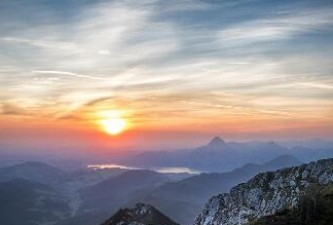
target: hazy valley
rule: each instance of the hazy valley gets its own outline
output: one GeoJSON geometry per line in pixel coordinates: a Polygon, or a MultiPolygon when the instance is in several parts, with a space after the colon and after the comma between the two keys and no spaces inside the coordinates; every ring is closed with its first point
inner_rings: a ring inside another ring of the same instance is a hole
{"type": "MultiPolygon", "coordinates": [[[[303,162],[298,159],[299,153],[293,148],[282,147],[272,142],[266,143],[245,144],[241,143],[225,143],[222,139],[215,137],[206,145],[190,150],[156,153],[143,153],[131,157],[132,164],[128,163],[120,168],[94,167],[71,170],[63,170],[45,163],[32,161],[0,168],[0,199],[4,202],[8,202],[1,211],[1,218],[8,225],[16,225],[25,220],[27,225],[47,224],[64,225],[79,225],[100,224],[121,208],[133,206],[138,203],[148,204],[155,207],[172,220],[179,224],[186,225],[193,224],[196,218],[204,208],[208,212],[209,205],[204,206],[211,197],[223,193],[227,193],[237,185],[246,182],[259,173],[301,165],[303,162]],[[178,173],[163,173],[148,169],[169,166],[191,166],[188,171],[202,169],[216,172],[202,172],[198,174],[192,174],[182,171],[178,173]],[[143,164],[139,165],[135,162],[141,161],[146,158],[146,169],[127,169],[138,167],[143,168],[143,164]],[[248,157],[254,151],[262,157],[248,157]],[[175,164],[171,164],[177,153],[179,161],[175,164]],[[185,162],[196,162],[202,159],[200,164],[190,164],[185,162]],[[158,164],[157,156],[165,161],[158,164]],[[226,161],[239,163],[223,165],[226,161]],[[21,217],[16,217],[19,213],[21,217]]],[[[332,149],[309,149],[303,157],[310,161],[311,152],[320,151],[328,157],[332,149]]],[[[120,163],[119,159],[110,159],[109,163],[120,163]]],[[[275,208],[271,213],[281,209],[275,208]]],[[[260,215],[268,215],[268,212],[260,215]]]]}

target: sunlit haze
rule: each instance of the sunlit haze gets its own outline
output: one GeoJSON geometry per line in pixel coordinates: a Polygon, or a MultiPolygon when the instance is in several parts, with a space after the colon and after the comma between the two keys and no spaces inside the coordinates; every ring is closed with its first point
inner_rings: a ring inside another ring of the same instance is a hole
{"type": "Polygon", "coordinates": [[[0,0],[0,225],[277,225],[333,225],[333,0],[0,0]]]}
{"type": "Polygon", "coordinates": [[[119,149],[144,150],[156,150],[186,148],[207,142],[212,136],[220,136],[230,140],[303,140],[315,138],[332,139],[333,135],[333,3],[327,0],[282,1],[244,0],[229,1],[199,0],[159,0],[121,1],[107,0],[87,1],[59,0],[55,1],[37,0],[25,1],[0,1],[0,145],[10,149],[29,149],[46,152],[50,149],[74,151],[111,151],[119,149]]]}

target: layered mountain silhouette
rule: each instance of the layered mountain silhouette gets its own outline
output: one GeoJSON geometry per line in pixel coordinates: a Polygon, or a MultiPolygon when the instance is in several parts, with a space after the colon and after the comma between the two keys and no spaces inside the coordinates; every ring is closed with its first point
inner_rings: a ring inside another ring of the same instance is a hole
{"type": "MultiPolygon", "coordinates": [[[[120,208],[129,207],[138,202],[153,205],[178,223],[186,225],[192,224],[197,215],[201,212],[209,198],[231,191],[241,183],[247,182],[257,174],[269,171],[300,165],[302,163],[293,155],[305,155],[313,158],[326,155],[329,151],[311,150],[298,147],[291,149],[285,148],[274,142],[256,142],[246,143],[226,142],[219,137],[215,137],[205,145],[193,149],[181,150],[174,152],[151,152],[131,156],[134,164],[143,158],[142,164],[144,168],[148,168],[152,165],[161,166],[178,166],[202,169],[209,172],[196,175],[183,174],[185,175],[164,174],[148,170],[103,169],[103,170],[84,169],[72,172],[64,171],[41,162],[29,162],[7,167],[0,168],[0,200],[4,203],[0,211],[0,219],[10,225],[26,224],[33,225],[51,223],[55,225],[81,225],[100,224],[120,208]],[[15,218],[15,210],[24,216],[20,218],[15,218]],[[23,220],[30,221],[29,223],[22,222],[23,220]],[[323,153],[318,155],[316,151],[323,153]],[[8,208],[4,206],[8,203],[8,208]]],[[[302,201],[297,201],[293,206],[286,205],[289,211],[281,211],[279,208],[268,215],[264,214],[251,222],[271,222],[277,218],[288,218],[303,215],[303,211],[312,210],[303,207],[302,201]],[[300,212],[297,207],[303,208],[300,212]]],[[[319,177],[324,174],[323,170],[319,173],[312,176],[319,177]]],[[[281,176],[276,182],[283,182],[285,177],[281,176]]],[[[319,193],[318,196],[329,197],[324,193],[319,193]]],[[[286,192],[286,196],[292,196],[290,192],[286,192]]],[[[291,170],[290,175],[297,171],[291,170]]],[[[299,180],[299,174],[294,180],[299,180]]],[[[278,170],[272,174],[279,174],[278,170]]],[[[314,212],[319,209],[313,207],[314,212]]],[[[283,195],[276,198],[282,199],[283,195]]],[[[263,183],[269,183],[266,179],[263,183]]],[[[320,204],[325,204],[321,200],[320,204]]]]}
{"type": "Polygon", "coordinates": [[[222,173],[202,174],[178,181],[170,181],[167,176],[153,171],[145,170],[140,170],[126,171],[118,175],[84,189],[80,193],[80,204],[74,217],[70,218],[59,224],[64,225],[87,224],[96,224],[106,218],[111,214],[116,212],[121,207],[133,205],[137,202],[142,202],[154,205],[180,224],[192,224],[195,216],[200,212],[208,198],[223,191],[229,191],[231,187],[241,182],[245,182],[259,172],[282,168],[300,164],[298,160],[291,156],[282,156],[266,163],[262,165],[256,164],[249,164],[230,172],[222,173]]]}
{"type": "Polygon", "coordinates": [[[146,193],[142,193],[136,198],[132,198],[132,203],[139,201],[149,203],[164,211],[176,221],[182,224],[189,224],[193,223],[194,217],[200,212],[207,200],[209,198],[222,192],[227,192],[234,186],[240,183],[245,182],[260,172],[271,171],[301,164],[301,162],[294,157],[286,155],[274,159],[262,165],[256,164],[248,164],[241,167],[230,172],[222,173],[201,174],[176,182],[172,182],[166,183],[152,190],[147,191],[146,193]]]}
{"type": "MultiPolygon", "coordinates": [[[[203,211],[197,216],[194,225],[294,225],[333,225],[333,159],[327,159],[287,168],[274,171],[261,173],[255,176],[247,182],[235,186],[231,189],[230,193],[220,194],[211,198],[205,206],[203,211]]],[[[120,210],[102,225],[130,225],[134,224],[139,225],[152,224],[154,225],[175,223],[165,216],[152,216],[155,215],[160,215],[156,209],[150,205],[146,204],[137,204],[135,208],[131,209],[127,208],[120,210]]],[[[289,156],[283,156],[272,161],[263,166],[272,165],[273,166],[286,161],[292,163],[293,159],[289,156]]],[[[253,167],[253,164],[243,167],[246,168],[253,167]]]]}
{"type": "Polygon", "coordinates": [[[100,225],[178,225],[177,223],[173,221],[151,205],[147,204],[137,203],[134,208],[127,208],[121,209],[116,213],[109,219],[102,224],[100,225]]]}
{"type": "Polygon", "coordinates": [[[263,142],[241,143],[232,142],[230,143],[225,142],[221,137],[214,137],[205,145],[196,148],[166,152],[147,152],[127,157],[118,162],[134,166],[143,167],[187,167],[201,171],[212,172],[223,172],[230,171],[247,163],[263,163],[279,156],[289,154],[288,149],[273,142],[263,142]]]}

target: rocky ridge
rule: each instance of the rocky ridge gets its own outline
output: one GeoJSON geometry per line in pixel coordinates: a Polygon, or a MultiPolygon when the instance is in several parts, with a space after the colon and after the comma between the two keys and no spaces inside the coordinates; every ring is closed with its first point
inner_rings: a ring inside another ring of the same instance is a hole
{"type": "Polygon", "coordinates": [[[259,174],[246,183],[238,185],[231,189],[230,193],[225,193],[211,198],[206,205],[202,213],[196,218],[195,225],[241,225],[265,216],[273,214],[283,209],[295,207],[298,203],[301,195],[312,185],[324,185],[333,182],[333,159],[326,159],[285,169],[279,170],[275,172],[268,172],[259,174]]]}

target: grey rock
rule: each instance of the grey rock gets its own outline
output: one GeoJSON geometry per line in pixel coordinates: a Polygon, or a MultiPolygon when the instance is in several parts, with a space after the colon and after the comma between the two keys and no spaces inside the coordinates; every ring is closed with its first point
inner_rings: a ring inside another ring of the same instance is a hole
{"type": "Polygon", "coordinates": [[[232,188],[230,193],[226,193],[215,196],[210,199],[202,212],[196,219],[194,225],[236,225],[245,224],[252,220],[273,214],[285,208],[290,208],[296,206],[299,200],[300,194],[304,192],[311,184],[317,184],[322,185],[327,184],[333,181],[333,159],[326,159],[299,166],[293,167],[272,172],[261,173],[256,176],[246,183],[240,184],[232,188]]]}

